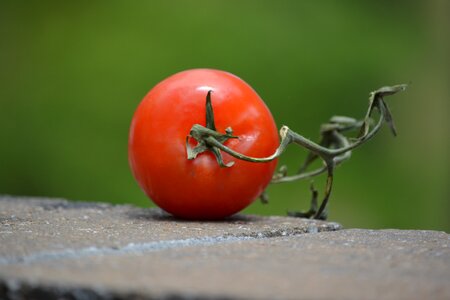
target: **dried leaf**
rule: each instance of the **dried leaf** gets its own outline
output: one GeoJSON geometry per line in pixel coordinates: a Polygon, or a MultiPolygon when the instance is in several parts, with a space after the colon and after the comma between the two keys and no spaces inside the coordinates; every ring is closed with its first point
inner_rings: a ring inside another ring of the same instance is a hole
{"type": "Polygon", "coordinates": [[[216,131],[213,108],[211,102],[211,95],[212,91],[210,90],[209,90],[206,97],[206,128],[216,131]]]}

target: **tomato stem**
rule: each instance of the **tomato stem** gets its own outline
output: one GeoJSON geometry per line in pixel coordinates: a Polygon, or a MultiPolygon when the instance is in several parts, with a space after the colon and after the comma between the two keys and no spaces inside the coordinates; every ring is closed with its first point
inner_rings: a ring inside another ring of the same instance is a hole
{"type": "MultiPolygon", "coordinates": [[[[289,144],[296,144],[310,151],[304,162],[295,175],[288,176],[286,167],[282,166],[279,171],[273,176],[272,183],[279,183],[311,178],[326,172],[327,178],[324,195],[319,208],[317,202],[318,192],[311,186],[312,197],[310,209],[306,212],[289,213],[293,216],[320,219],[327,219],[326,207],[332,191],[334,171],[335,167],[347,160],[351,157],[351,151],[360,146],[375,136],[379,131],[384,123],[388,125],[395,137],[396,129],[390,111],[383,97],[405,90],[407,85],[403,84],[389,87],[383,87],[371,93],[369,99],[369,106],[364,119],[359,121],[352,118],[337,116],[331,118],[329,122],[321,126],[321,139],[318,144],[293,131],[286,126],[282,126],[280,130],[281,143],[272,155],[260,158],[250,157],[236,151],[224,145],[224,142],[231,138],[239,138],[232,135],[232,129],[227,127],[225,135],[217,132],[214,121],[213,107],[211,101],[211,91],[208,91],[206,98],[206,127],[198,124],[193,125],[189,134],[186,139],[187,159],[194,159],[197,155],[206,151],[210,151],[215,155],[219,165],[223,167],[231,167],[233,163],[224,164],[220,150],[238,159],[256,163],[262,163],[271,161],[279,157],[285,150],[289,144]],[[307,172],[308,167],[318,158],[322,159],[324,166],[311,171],[307,172]],[[371,115],[376,108],[379,113],[378,123],[371,128],[372,122],[371,115]],[[359,130],[358,136],[352,139],[344,135],[344,132],[359,130]],[[196,147],[190,148],[189,138],[194,138],[198,143],[196,147]]],[[[266,196],[261,199],[267,200],[266,196]]]]}

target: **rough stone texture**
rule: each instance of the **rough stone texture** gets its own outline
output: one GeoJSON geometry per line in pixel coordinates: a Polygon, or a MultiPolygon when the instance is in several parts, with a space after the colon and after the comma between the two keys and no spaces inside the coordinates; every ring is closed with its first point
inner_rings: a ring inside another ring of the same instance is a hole
{"type": "Polygon", "coordinates": [[[148,299],[159,298],[182,299],[434,299],[450,299],[450,237],[447,233],[432,231],[371,230],[354,229],[339,230],[339,224],[281,217],[237,216],[221,222],[190,222],[175,220],[160,211],[92,203],[68,202],[62,200],[24,199],[0,196],[0,299],[148,299]]]}
{"type": "Polygon", "coordinates": [[[235,239],[256,238],[293,235],[308,232],[336,230],[340,228],[340,224],[295,218],[279,217],[268,217],[237,215],[224,221],[201,222],[177,220],[158,209],[143,209],[126,205],[113,205],[100,203],[74,202],[58,199],[43,199],[23,198],[3,196],[0,200],[0,262],[15,262],[44,259],[49,256],[66,255],[88,255],[97,251],[111,252],[111,254],[119,250],[136,251],[153,249],[158,250],[180,246],[199,245],[235,239]]]}

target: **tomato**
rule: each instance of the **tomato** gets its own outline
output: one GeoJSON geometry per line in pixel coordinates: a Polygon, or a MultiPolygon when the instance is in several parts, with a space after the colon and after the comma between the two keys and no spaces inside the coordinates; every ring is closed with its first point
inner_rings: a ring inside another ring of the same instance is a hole
{"type": "MultiPolygon", "coordinates": [[[[217,131],[224,134],[227,127],[231,127],[237,139],[229,139],[223,144],[234,150],[249,156],[262,157],[271,155],[278,147],[279,141],[276,125],[268,108],[255,91],[240,78],[227,72],[210,69],[193,69],[178,73],[167,78],[155,86],[144,98],[138,107],[133,117],[129,137],[129,161],[133,174],[143,191],[160,207],[174,216],[190,219],[217,219],[226,217],[238,212],[253,202],[264,190],[270,181],[276,166],[276,160],[266,163],[254,163],[238,160],[222,152],[224,163],[235,161],[233,167],[221,167],[210,150],[200,154],[193,160],[187,160],[186,139],[193,124],[205,125],[205,101],[208,91],[212,90],[211,97],[217,131]]],[[[190,139],[190,143],[195,147],[195,140],[190,139]]]]}

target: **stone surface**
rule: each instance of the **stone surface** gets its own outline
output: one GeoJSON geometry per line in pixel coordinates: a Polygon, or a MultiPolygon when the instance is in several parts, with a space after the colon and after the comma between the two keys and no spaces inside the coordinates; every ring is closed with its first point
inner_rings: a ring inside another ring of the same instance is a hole
{"type": "Polygon", "coordinates": [[[11,197],[3,196],[0,200],[0,262],[16,262],[36,260],[68,255],[88,255],[95,252],[101,252],[134,251],[170,248],[179,246],[200,245],[229,240],[294,235],[306,232],[326,231],[339,229],[341,225],[334,223],[283,217],[266,217],[237,215],[224,221],[186,221],[178,220],[158,209],[143,209],[126,205],[114,205],[84,202],[71,202],[59,199],[39,199],[11,197]]]}
{"type": "Polygon", "coordinates": [[[428,231],[374,230],[351,229],[339,230],[339,224],[283,217],[237,216],[221,222],[191,222],[175,220],[160,211],[123,206],[54,200],[0,197],[0,299],[146,299],[161,298],[180,299],[370,299],[450,299],[450,236],[444,232],[428,231]]]}

